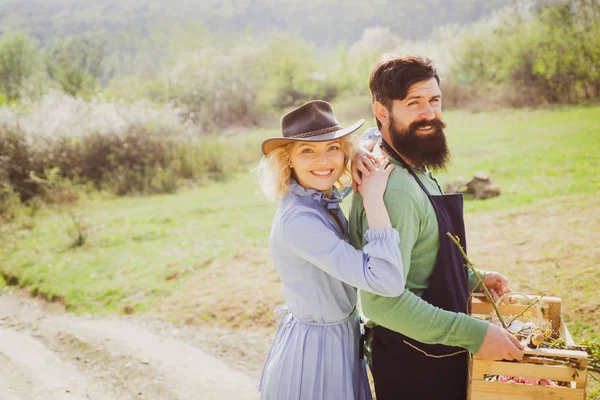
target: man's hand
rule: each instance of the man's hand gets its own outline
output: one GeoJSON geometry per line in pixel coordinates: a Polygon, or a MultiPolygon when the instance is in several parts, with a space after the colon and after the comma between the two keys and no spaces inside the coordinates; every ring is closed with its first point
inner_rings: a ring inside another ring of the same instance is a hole
{"type": "Polygon", "coordinates": [[[375,167],[379,165],[379,160],[367,149],[361,145],[358,145],[358,150],[356,154],[353,158],[351,162],[351,167],[353,183],[353,191],[356,192],[358,187],[361,183],[361,176],[370,176],[371,171],[375,170],[375,167]]]}
{"type": "MultiPolygon", "coordinates": [[[[500,298],[505,295],[509,293],[513,292],[508,278],[501,274],[497,272],[487,272],[483,278],[483,283],[486,287],[490,293],[495,303],[497,303],[500,298]]],[[[503,299],[502,303],[507,304],[512,303],[516,301],[516,299],[510,296],[508,296],[503,299]]]]}
{"type": "Polygon", "coordinates": [[[487,360],[521,360],[523,357],[523,350],[525,346],[516,339],[511,333],[497,325],[490,323],[487,333],[479,350],[474,356],[477,358],[487,360]]]}

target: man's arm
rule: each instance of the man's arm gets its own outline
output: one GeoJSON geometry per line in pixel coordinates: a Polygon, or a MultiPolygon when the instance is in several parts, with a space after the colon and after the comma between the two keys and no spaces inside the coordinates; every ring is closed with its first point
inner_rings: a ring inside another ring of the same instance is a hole
{"type": "MultiPolygon", "coordinates": [[[[488,323],[471,317],[464,314],[447,311],[434,306],[424,300],[409,290],[405,290],[403,294],[397,297],[385,298],[361,291],[361,302],[363,311],[366,316],[378,324],[424,343],[435,343],[463,347],[474,353],[479,350],[488,330],[488,323]]],[[[420,209],[416,200],[408,193],[401,190],[388,190],[384,198],[392,224],[400,233],[400,250],[403,260],[405,278],[410,273],[411,265],[411,253],[418,237],[418,231],[422,218],[420,209]]],[[[362,219],[361,226],[366,227],[366,220],[362,219]]]]}

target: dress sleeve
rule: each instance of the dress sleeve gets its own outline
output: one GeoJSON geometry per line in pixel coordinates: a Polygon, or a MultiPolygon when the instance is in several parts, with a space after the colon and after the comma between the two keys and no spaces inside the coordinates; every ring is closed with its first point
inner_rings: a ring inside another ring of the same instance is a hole
{"type": "Polygon", "coordinates": [[[379,131],[376,127],[372,127],[368,129],[361,135],[360,140],[361,142],[374,138],[380,139],[381,135],[379,131]]]}
{"type": "Polygon", "coordinates": [[[385,296],[399,296],[404,290],[405,283],[401,256],[399,248],[399,236],[398,231],[392,228],[380,229],[370,229],[365,233],[365,237],[368,242],[362,251],[356,249],[349,243],[342,239],[325,223],[322,216],[315,211],[297,212],[282,220],[283,225],[282,234],[286,245],[297,255],[335,278],[359,289],[385,296]]]}

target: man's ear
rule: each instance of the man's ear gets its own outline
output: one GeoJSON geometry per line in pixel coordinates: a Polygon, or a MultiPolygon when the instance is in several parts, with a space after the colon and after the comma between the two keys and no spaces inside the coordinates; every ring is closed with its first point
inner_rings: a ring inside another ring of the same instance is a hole
{"type": "Polygon", "coordinates": [[[374,101],[372,108],[373,108],[373,112],[376,118],[382,125],[383,126],[387,126],[388,124],[389,116],[389,112],[387,108],[381,103],[377,101],[375,103],[374,101]]]}

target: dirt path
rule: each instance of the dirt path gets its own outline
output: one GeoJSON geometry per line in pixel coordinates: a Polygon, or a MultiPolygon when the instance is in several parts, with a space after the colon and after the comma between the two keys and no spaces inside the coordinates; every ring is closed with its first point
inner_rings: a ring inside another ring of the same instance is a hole
{"type": "Polygon", "coordinates": [[[0,392],[2,400],[106,399],[258,399],[257,379],[235,369],[186,341],[178,339],[176,329],[160,333],[157,329],[147,328],[142,324],[122,319],[103,319],[80,317],[53,310],[47,304],[18,295],[0,295],[0,392]]]}

